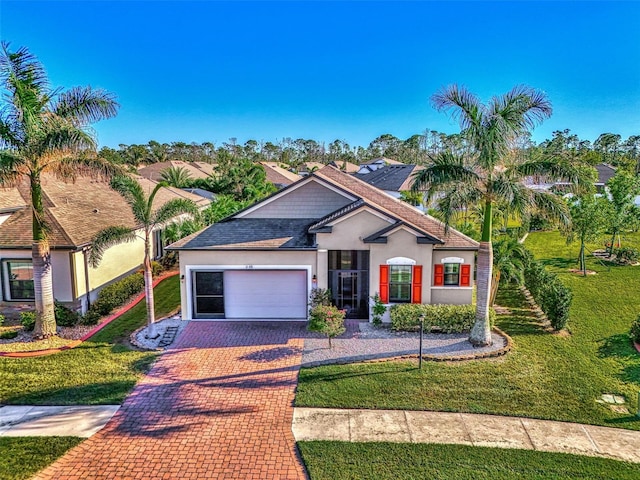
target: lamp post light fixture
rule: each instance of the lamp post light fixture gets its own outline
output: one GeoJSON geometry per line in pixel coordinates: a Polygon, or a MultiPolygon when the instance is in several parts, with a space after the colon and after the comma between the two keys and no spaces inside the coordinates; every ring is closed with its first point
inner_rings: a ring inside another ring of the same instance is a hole
{"type": "Polygon", "coordinates": [[[419,367],[420,371],[422,369],[423,353],[423,341],[424,325],[424,321],[425,317],[422,313],[419,318],[420,324],[419,350],[419,367]]]}

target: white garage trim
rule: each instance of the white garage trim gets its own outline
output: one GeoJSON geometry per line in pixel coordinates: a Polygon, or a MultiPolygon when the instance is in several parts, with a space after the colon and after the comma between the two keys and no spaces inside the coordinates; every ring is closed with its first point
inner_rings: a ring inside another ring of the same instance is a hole
{"type": "MultiPolygon", "coordinates": [[[[306,280],[307,291],[306,298],[310,296],[312,285],[312,267],[309,265],[186,265],[184,279],[185,283],[186,305],[186,314],[183,318],[191,320],[216,320],[214,319],[194,319],[193,304],[193,277],[192,273],[195,271],[220,271],[241,270],[245,271],[268,270],[276,271],[279,270],[301,270],[306,272],[306,280]]],[[[242,321],[250,321],[244,318],[242,319],[225,319],[223,320],[242,321]]]]}

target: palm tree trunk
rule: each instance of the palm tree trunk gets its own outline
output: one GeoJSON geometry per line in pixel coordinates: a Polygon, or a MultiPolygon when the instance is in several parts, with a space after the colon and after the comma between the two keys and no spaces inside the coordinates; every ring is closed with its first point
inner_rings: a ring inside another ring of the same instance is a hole
{"type": "Polygon", "coordinates": [[[46,232],[44,224],[44,211],[39,173],[34,172],[30,178],[30,188],[32,207],[32,256],[34,291],[34,298],[36,310],[36,322],[34,328],[34,337],[39,338],[47,338],[57,334],[56,327],[53,292],[50,249],[46,236],[46,232]]]}
{"type": "Polygon", "coordinates": [[[477,265],[477,283],[476,316],[474,325],[470,333],[469,342],[478,347],[491,345],[492,341],[489,318],[489,306],[491,291],[491,285],[493,262],[493,253],[491,239],[491,232],[492,224],[491,220],[492,210],[492,205],[490,200],[486,200],[485,204],[483,230],[482,233],[482,240],[479,245],[477,265]]]}
{"type": "Polygon", "coordinates": [[[56,335],[56,327],[52,281],[51,260],[49,246],[47,240],[41,240],[32,244],[33,279],[34,283],[34,292],[36,312],[36,321],[34,329],[34,336],[37,338],[46,338],[56,335]]]}
{"type": "Polygon", "coordinates": [[[157,338],[158,335],[156,327],[155,318],[154,302],[153,281],[152,275],[151,256],[150,252],[151,250],[150,237],[149,233],[145,233],[145,253],[143,265],[147,316],[148,331],[147,338],[157,338]]]}

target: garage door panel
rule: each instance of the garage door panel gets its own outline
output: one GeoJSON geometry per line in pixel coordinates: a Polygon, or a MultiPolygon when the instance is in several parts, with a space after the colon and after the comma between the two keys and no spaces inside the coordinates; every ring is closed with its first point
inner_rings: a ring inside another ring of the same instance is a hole
{"type": "Polygon", "coordinates": [[[302,319],[307,317],[307,271],[270,270],[266,271],[255,270],[247,271],[241,270],[239,271],[226,271],[224,278],[224,290],[226,318],[233,319],[251,318],[260,319],[302,319]]]}

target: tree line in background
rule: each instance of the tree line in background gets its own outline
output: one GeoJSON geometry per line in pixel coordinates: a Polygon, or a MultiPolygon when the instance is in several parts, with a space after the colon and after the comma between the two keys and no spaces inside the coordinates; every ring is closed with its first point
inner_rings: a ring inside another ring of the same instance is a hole
{"type": "MultiPolygon", "coordinates": [[[[333,162],[349,162],[358,164],[382,157],[393,159],[406,164],[428,165],[430,158],[444,151],[466,154],[473,149],[466,133],[446,134],[430,129],[421,134],[416,134],[404,140],[389,134],[384,134],[371,141],[367,147],[353,146],[342,140],[336,140],[328,144],[310,139],[296,139],[286,138],[276,143],[251,140],[239,145],[234,138],[217,146],[212,142],[196,143],[181,142],[161,143],[152,140],[145,144],[120,145],[118,149],[103,147],[100,151],[100,156],[114,163],[136,167],[141,165],[176,160],[189,162],[198,161],[210,163],[218,163],[233,159],[243,158],[254,162],[261,161],[278,162],[297,172],[305,163],[314,162],[326,164],[333,162]]],[[[522,136],[515,145],[521,155],[538,156],[556,155],[583,161],[591,165],[605,163],[640,173],[640,135],[633,135],[625,139],[615,133],[603,133],[594,141],[584,140],[567,129],[553,132],[551,139],[535,144],[528,135],[522,136]]]]}

